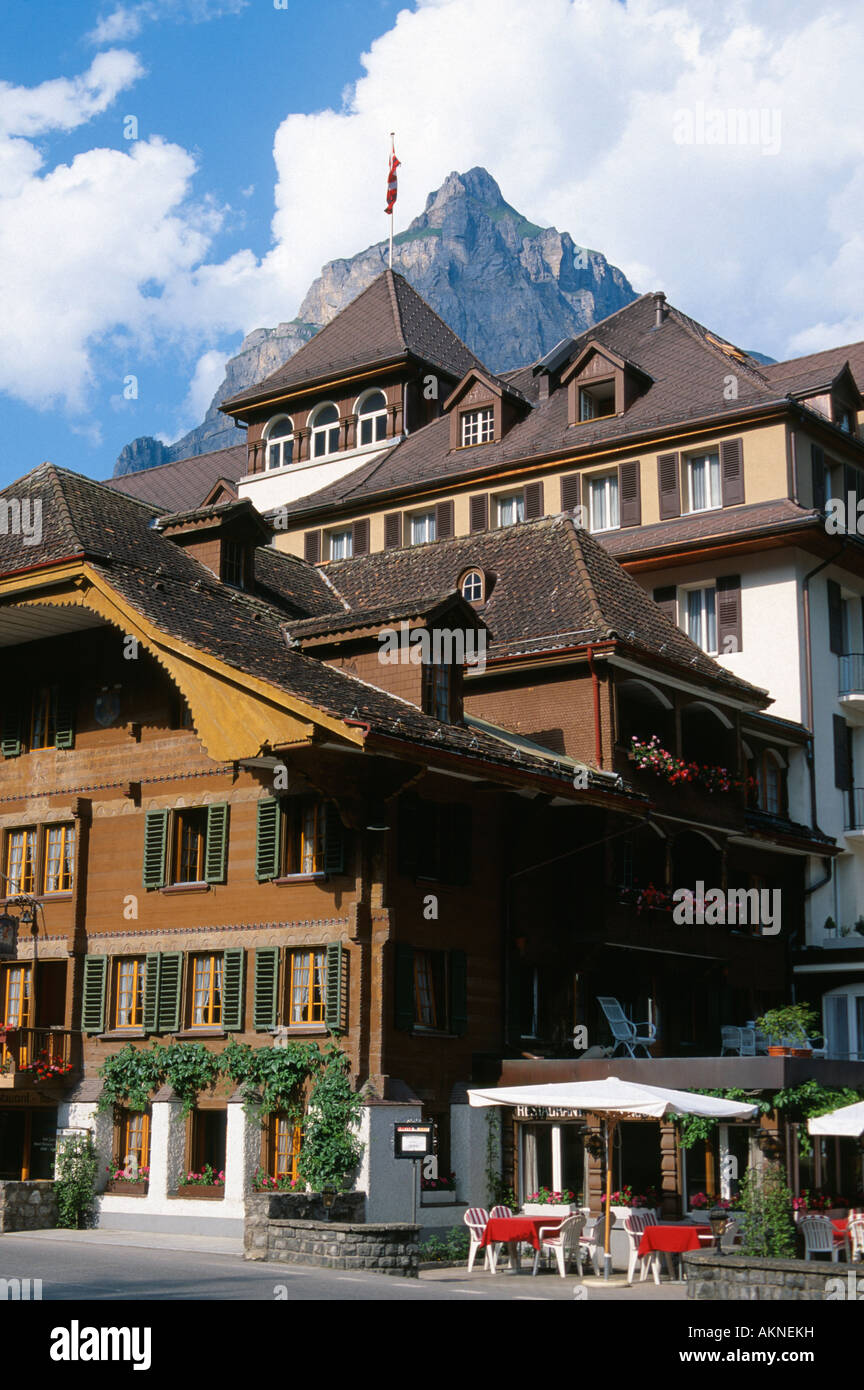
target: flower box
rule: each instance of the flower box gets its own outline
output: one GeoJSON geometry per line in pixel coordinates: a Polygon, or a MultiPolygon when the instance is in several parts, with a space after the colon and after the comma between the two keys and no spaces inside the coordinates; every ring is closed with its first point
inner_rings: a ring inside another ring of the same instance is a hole
{"type": "Polygon", "coordinates": [[[454,1190],[450,1189],[438,1189],[436,1190],[424,1190],[421,1194],[421,1205],[426,1206],[434,1206],[451,1205],[456,1202],[456,1194],[454,1190]]]}
{"type": "Polygon", "coordinates": [[[179,1197],[209,1200],[220,1200],[224,1198],[225,1190],[224,1184],[213,1184],[179,1183],[175,1195],[179,1197]]]}
{"type": "Polygon", "coordinates": [[[141,1197],[146,1196],[148,1191],[148,1183],[144,1181],[137,1181],[109,1180],[105,1189],[105,1195],[111,1195],[141,1197]]]}
{"type": "Polygon", "coordinates": [[[578,1205],[561,1203],[529,1203],[524,1204],[522,1211],[525,1216],[548,1216],[552,1218],[562,1218],[578,1213],[581,1209],[578,1205]]]}
{"type": "Polygon", "coordinates": [[[628,1216],[644,1216],[654,1212],[654,1208],[642,1207],[618,1206],[613,1204],[611,1208],[613,1215],[623,1222],[628,1216]]]}

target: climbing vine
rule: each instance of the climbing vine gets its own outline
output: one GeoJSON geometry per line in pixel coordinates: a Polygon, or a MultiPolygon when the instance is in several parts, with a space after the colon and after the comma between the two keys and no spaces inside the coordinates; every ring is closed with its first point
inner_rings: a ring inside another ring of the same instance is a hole
{"type": "Polygon", "coordinates": [[[303,1108],[303,1088],[308,1078],[319,1072],[326,1059],[317,1045],[292,1042],[283,1047],[255,1048],[231,1039],[220,1058],[223,1073],[240,1086],[246,1113],[257,1111],[264,1117],[278,1110],[297,1120],[301,1117],[303,1108]]]}
{"type": "Polygon", "coordinates": [[[88,1133],[65,1136],[58,1141],[54,1188],[58,1208],[57,1226],[66,1229],[79,1229],[91,1222],[98,1162],[96,1150],[92,1135],[88,1133]]]}
{"type": "Polygon", "coordinates": [[[128,1043],[121,1051],[107,1058],[99,1073],[103,1081],[103,1088],[98,1103],[98,1111],[111,1111],[115,1105],[121,1105],[135,1111],[143,1111],[149,1102],[151,1094],[162,1082],[161,1057],[162,1048],[155,1044],[149,1049],[137,1048],[128,1043]]]}
{"type": "Polygon", "coordinates": [[[347,1056],[332,1044],[324,1055],[324,1064],[313,1087],[305,1120],[303,1141],[298,1162],[299,1175],[314,1191],[330,1185],[340,1188],[362,1157],[362,1145],[352,1131],[360,1116],[363,1104],[361,1096],[351,1088],[347,1056]]]}

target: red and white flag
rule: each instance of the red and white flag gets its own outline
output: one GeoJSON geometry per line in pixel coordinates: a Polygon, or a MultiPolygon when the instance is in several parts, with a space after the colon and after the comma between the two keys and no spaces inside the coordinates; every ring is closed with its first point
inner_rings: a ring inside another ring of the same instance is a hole
{"type": "Polygon", "coordinates": [[[397,178],[396,171],[401,162],[395,157],[395,147],[391,146],[391,157],[388,175],[387,190],[387,205],[385,209],[386,213],[392,215],[397,196],[397,178]]]}

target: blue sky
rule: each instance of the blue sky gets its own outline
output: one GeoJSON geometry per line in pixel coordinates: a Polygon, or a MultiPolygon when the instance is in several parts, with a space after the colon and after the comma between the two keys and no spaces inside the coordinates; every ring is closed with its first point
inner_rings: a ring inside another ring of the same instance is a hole
{"type": "Polygon", "coordinates": [[[536,222],[557,225],[622,267],[638,290],[664,288],[674,303],[739,343],[781,357],[864,338],[864,181],[859,154],[864,111],[864,35],[855,0],[837,0],[825,14],[801,0],[469,0],[285,0],[2,0],[0,26],[0,483],[7,483],[46,458],[96,477],[109,476],[120,447],[142,433],[173,441],[200,419],[231,352],[249,330],[291,318],[323,261],[352,254],[386,234],[383,201],[389,129],[395,129],[401,165],[396,230],[407,224],[450,170],[486,165],[510,202],[536,222]],[[746,138],[733,137],[735,112],[745,112],[746,138]],[[129,376],[137,379],[137,399],[123,392],[129,376]]]}

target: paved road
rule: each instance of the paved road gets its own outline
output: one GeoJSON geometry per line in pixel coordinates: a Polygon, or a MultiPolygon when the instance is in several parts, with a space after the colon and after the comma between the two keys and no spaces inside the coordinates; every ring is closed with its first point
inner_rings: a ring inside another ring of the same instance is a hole
{"type": "MultiPolygon", "coordinates": [[[[42,1279],[42,1301],[112,1300],[117,1301],[233,1300],[248,1301],[458,1301],[469,1304],[484,1301],[574,1301],[575,1278],[562,1279],[555,1273],[488,1276],[476,1269],[471,1275],[459,1268],[424,1272],[418,1280],[245,1261],[229,1249],[235,1243],[194,1237],[186,1239],[111,1232],[51,1232],[3,1235],[0,1239],[0,1278],[42,1279]]],[[[678,1301],[685,1297],[683,1286],[664,1283],[658,1288],[649,1281],[626,1289],[619,1277],[611,1288],[591,1279],[585,1280],[586,1301],[678,1301]]]]}

